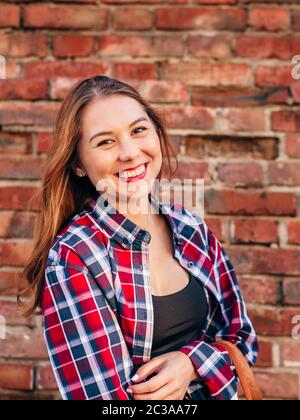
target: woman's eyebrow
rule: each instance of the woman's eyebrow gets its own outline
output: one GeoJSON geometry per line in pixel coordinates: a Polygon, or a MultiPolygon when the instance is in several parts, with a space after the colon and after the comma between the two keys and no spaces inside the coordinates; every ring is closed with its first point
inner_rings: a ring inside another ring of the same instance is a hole
{"type": "MultiPolygon", "coordinates": [[[[96,137],[103,135],[109,135],[114,133],[110,131],[100,131],[102,132],[98,132],[93,135],[92,136],[89,140],[89,143],[96,137]]],[[[141,117],[131,123],[129,126],[129,128],[139,122],[144,121],[150,121],[145,117],[141,117]]]]}

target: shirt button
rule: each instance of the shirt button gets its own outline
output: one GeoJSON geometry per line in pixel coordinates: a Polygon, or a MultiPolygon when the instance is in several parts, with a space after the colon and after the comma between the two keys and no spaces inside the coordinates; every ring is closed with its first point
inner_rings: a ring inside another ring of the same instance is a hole
{"type": "Polygon", "coordinates": [[[194,262],[190,261],[189,260],[188,265],[191,269],[194,265],[194,262]]]}
{"type": "Polygon", "coordinates": [[[143,268],[143,265],[141,264],[140,263],[139,268],[142,272],[143,268]]]}

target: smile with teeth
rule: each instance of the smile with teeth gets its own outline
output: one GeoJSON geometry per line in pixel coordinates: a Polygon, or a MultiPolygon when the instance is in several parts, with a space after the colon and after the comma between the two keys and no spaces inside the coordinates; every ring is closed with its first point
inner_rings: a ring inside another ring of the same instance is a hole
{"type": "Polygon", "coordinates": [[[118,174],[120,178],[125,179],[136,177],[144,173],[147,165],[143,164],[135,170],[133,171],[123,171],[118,174]]]}

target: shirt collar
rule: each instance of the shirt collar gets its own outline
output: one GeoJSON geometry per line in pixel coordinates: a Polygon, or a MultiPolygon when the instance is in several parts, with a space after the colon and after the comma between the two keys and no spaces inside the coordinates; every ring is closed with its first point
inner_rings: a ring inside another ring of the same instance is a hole
{"type": "MultiPolygon", "coordinates": [[[[109,202],[100,195],[90,200],[86,205],[85,209],[88,213],[105,232],[109,238],[114,240],[124,248],[130,248],[133,242],[137,240],[149,243],[151,239],[151,234],[134,223],[123,214],[118,212],[109,202]]],[[[187,225],[193,229],[190,225],[187,215],[183,213],[181,206],[171,205],[165,204],[159,201],[153,194],[149,193],[148,196],[149,202],[152,203],[155,209],[159,208],[166,218],[170,225],[173,235],[174,240],[178,245],[182,244],[182,239],[186,241],[185,229],[187,225]]],[[[211,276],[199,272],[198,277],[202,282],[214,295],[219,301],[221,298],[215,283],[211,280],[211,276]]],[[[206,245],[202,242],[198,242],[197,246],[200,252],[203,251],[207,257],[206,245]]],[[[180,250],[178,256],[186,260],[186,265],[190,259],[180,250]]]]}
{"type": "MultiPolygon", "coordinates": [[[[109,201],[104,199],[100,193],[97,199],[91,199],[87,205],[87,208],[89,212],[99,225],[103,228],[110,238],[116,241],[125,248],[129,248],[135,240],[140,240],[149,243],[151,239],[151,233],[143,229],[117,210],[109,201]]],[[[180,238],[180,234],[177,226],[172,216],[172,206],[161,202],[156,198],[154,194],[150,193],[148,195],[149,201],[157,211],[165,215],[170,225],[176,239],[180,238]]]]}

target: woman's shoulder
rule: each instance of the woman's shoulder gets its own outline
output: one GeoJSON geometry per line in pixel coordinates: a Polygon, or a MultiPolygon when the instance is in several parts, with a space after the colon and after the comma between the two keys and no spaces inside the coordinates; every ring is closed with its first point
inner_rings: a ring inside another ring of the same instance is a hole
{"type": "Polygon", "coordinates": [[[203,242],[207,244],[209,239],[209,235],[210,231],[204,217],[197,211],[186,206],[181,204],[178,204],[170,206],[170,213],[178,229],[188,231],[190,235],[197,231],[201,235],[203,242]]]}
{"type": "Polygon", "coordinates": [[[89,252],[95,243],[96,241],[100,251],[101,247],[101,243],[105,246],[106,238],[102,231],[100,226],[96,226],[94,220],[90,218],[87,210],[83,210],[75,215],[61,227],[57,234],[52,242],[49,252],[47,264],[49,265],[65,263],[69,254],[76,256],[81,257],[89,252]]]}
{"type": "Polygon", "coordinates": [[[189,242],[194,244],[199,249],[205,253],[212,262],[221,255],[228,260],[228,257],[224,248],[224,246],[218,236],[216,229],[209,227],[206,221],[206,218],[193,209],[189,207],[181,205],[173,206],[170,207],[172,217],[175,221],[179,233],[184,235],[185,238],[189,240],[189,242]]]}

